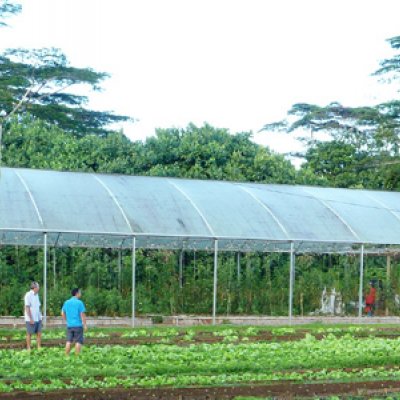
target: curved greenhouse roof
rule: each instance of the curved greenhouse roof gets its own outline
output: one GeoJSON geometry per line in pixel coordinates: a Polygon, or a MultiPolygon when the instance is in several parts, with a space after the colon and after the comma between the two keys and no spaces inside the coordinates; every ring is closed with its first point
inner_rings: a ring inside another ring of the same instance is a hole
{"type": "Polygon", "coordinates": [[[2,168],[0,180],[0,244],[14,244],[41,245],[46,231],[49,245],[66,246],[127,248],[131,246],[131,237],[136,236],[137,247],[148,248],[167,248],[212,249],[217,238],[220,250],[260,251],[287,251],[290,247],[290,243],[294,241],[298,251],[351,251],[361,244],[383,247],[400,244],[400,193],[298,186],[246,183],[119,175],[63,172],[26,169],[2,168]]]}

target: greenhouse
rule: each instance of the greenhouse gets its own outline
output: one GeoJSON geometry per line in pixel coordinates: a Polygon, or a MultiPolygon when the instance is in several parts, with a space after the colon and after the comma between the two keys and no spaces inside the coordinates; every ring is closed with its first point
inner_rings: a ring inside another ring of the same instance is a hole
{"type": "Polygon", "coordinates": [[[295,255],[305,253],[321,253],[360,254],[359,316],[361,316],[363,265],[364,254],[392,254],[398,251],[400,244],[400,193],[390,192],[234,182],[192,180],[172,178],[65,172],[10,168],[2,168],[0,182],[0,245],[43,246],[44,315],[46,316],[46,293],[47,253],[49,247],[83,247],[132,249],[132,322],[135,322],[135,249],[206,250],[214,253],[213,321],[215,322],[218,266],[218,252],[281,252],[290,254],[289,320],[292,316],[295,255]]]}

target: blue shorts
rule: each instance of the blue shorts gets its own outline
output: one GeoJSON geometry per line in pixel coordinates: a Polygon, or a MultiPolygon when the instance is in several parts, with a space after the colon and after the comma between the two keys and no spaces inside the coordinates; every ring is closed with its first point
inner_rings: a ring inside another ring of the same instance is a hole
{"type": "Polygon", "coordinates": [[[34,324],[30,324],[30,322],[26,322],[26,325],[27,333],[31,335],[41,333],[42,329],[42,321],[36,321],[38,322],[34,322],[34,324]]]}
{"type": "Polygon", "coordinates": [[[72,328],[67,328],[67,342],[75,342],[81,344],[83,344],[84,339],[83,336],[83,327],[70,327],[72,328]]]}

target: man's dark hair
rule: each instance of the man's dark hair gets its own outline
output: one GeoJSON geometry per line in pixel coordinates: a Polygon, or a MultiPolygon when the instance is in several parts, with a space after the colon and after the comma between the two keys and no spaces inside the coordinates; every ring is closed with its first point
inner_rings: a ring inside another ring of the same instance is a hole
{"type": "Polygon", "coordinates": [[[80,290],[79,288],[73,288],[71,292],[72,296],[76,296],[80,290]]]}
{"type": "Polygon", "coordinates": [[[32,281],[30,287],[32,289],[39,287],[39,286],[38,282],[34,281],[32,281]]]}

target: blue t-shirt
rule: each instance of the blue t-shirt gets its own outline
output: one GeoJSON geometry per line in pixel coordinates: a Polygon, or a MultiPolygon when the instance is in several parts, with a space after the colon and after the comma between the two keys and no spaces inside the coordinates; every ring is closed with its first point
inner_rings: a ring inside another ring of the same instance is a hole
{"type": "Polygon", "coordinates": [[[68,328],[81,327],[83,326],[81,317],[81,313],[86,311],[84,304],[82,301],[75,297],[71,297],[69,300],[65,301],[64,306],[63,304],[62,311],[66,314],[67,326],[68,328]]]}

